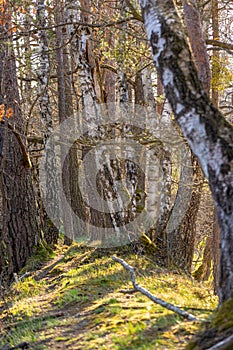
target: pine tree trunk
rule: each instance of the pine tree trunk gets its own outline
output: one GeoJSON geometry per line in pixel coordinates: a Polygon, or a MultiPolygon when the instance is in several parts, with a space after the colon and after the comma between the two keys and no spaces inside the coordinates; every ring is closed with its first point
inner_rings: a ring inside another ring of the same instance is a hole
{"type": "MultiPolygon", "coordinates": [[[[169,260],[171,264],[184,269],[187,273],[191,273],[192,262],[194,250],[196,233],[196,220],[201,198],[201,189],[203,181],[203,174],[196,158],[192,153],[191,160],[193,164],[185,164],[186,160],[184,159],[176,198],[173,209],[168,224],[167,231],[169,250],[169,260]],[[182,205],[183,209],[183,213],[180,213],[181,209],[182,196],[186,196],[185,192],[187,192],[189,199],[186,208],[182,205]],[[191,184],[191,185],[187,187],[187,182],[191,184]],[[189,181],[186,180],[188,176],[189,181]],[[189,196],[188,192],[191,192],[189,196]],[[179,218],[183,216],[181,220],[179,218]]],[[[210,71],[206,47],[202,33],[199,13],[195,1],[191,3],[183,0],[184,16],[185,23],[196,65],[197,65],[198,75],[200,80],[203,84],[206,93],[209,93],[210,79],[210,71]]]]}
{"type": "MultiPolygon", "coordinates": [[[[218,290],[219,273],[220,261],[220,232],[218,222],[217,211],[214,207],[214,211],[213,220],[214,221],[213,228],[213,263],[214,283],[214,287],[216,294],[218,290]]],[[[212,0],[211,3],[212,25],[212,32],[213,40],[216,40],[216,38],[219,38],[219,25],[218,0],[212,0]]],[[[212,76],[215,77],[214,81],[217,81],[216,77],[218,76],[218,67],[220,56],[218,50],[213,50],[212,65],[212,76]]],[[[216,86],[212,85],[212,102],[217,109],[219,106],[219,92],[216,86]]]]}
{"type": "MultiPolygon", "coordinates": [[[[13,272],[17,272],[25,265],[27,258],[31,255],[34,246],[38,243],[39,233],[34,195],[31,178],[31,172],[29,165],[28,159],[25,159],[26,155],[26,139],[24,135],[25,128],[20,107],[20,101],[17,83],[15,58],[12,45],[7,45],[1,38],[0,45],[0,104],[4,104],[6,109],[13,108],[13,115],[9,120],[9,122],[21,136],[21,140],[24,144],[23,149],[20,145],[15,133],[8,127],[8,122],[6,118],[0,123],[0,171],[1,193],[0,198],[2,203],[1,206],[2,224],[0,228],[0,274],[3,281],[9,282],[12,276],[13,272]],[[24,148],[25,153],[21,153],[24,148]]],[[[7,39],[7,36],[2,27],[0,35],[7,39]]]]}
{"type": "MultiPolygon", "coordinates": [[[[56,53],[57,72],[58,80],[57,79],[58,87],[58,115],[60,124],[66,121],[66,119],[73,116],[73,109],[70,77],[67,73],[69,70],[69,65],[67,47],[63,44],[65,43],[64,30],[59,24],[64,22],[64,10],[63,3],[56,1],[56,8],[55,19],[57,24],[56,33],[57,44],[56,53]]],[[[63,162],[62,175],[62,183],[58,185],[63,187],[67,202],[71,205],[69,206],[63,206],[62,201],[60,204],[61,208],[60,215],[62,220],[65,238],[65,244],[70,244],[74,238],[74,233],[72,213],[71,195],[72,181],[75,177],[74,173],[71,171],[77,167],[77,162],[75,163],[75,155],[72,148],[66,158],[62,144],[64,141],[63,137],[60,141],[61,144],[61,158],[63,162]]]]}

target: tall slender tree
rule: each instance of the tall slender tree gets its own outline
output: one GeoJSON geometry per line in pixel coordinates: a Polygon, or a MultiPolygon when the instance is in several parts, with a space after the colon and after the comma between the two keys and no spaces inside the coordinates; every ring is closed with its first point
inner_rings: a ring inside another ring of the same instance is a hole
{"type": "MultiPolygon", "coordinates": [[[[213,262],[214,280],[214,284],[215,290],[217,293],[218,287],[219,272],[220,258],[220,234],[218,222],[217,211],[215,207],[213,218],[214,222],[213,229],[213,262]]],[[[214,41],[219,39],[219,0],[212,0],[211,3],[212,30],[212,38],[214,41]]],[[[220,55],[218,50],[214,50],[212,60],[212,75],[215,79],[213,81],[219,80],[217,78],[219,73],[220,55]]],[[[218,87],[212,83],[211,96],[213,104],[217,109],[219,106],[219,94],[218,87]]]]}
{"type": "Polygon", "coordinates": [[[32,252],[34,246],[39,242],[39,229],[37,219],[35,200],[31,178],[31,166],[26,147],[25,126],[21,111],[19,94],[17,82],[15,57],[12,42],[8,36],[10,25],[9,9],[6,4],[5,12],[1,12],[0,45],[0,102],[2,111],[0,127],[0,156],[1,196],[0,194],[2,220],[0,230],[0,272],[1,278],[8,282],[11,277],[13,272],[18,272],[22,267],[32,252]],[[11,119],[7,119],[12,114],[11,119]]]}
{"type": "MultiPolygon", "coordinates": [[[[186,270],[187,272],[191,272],[192,263],[194,251],[196,234],[196,223],[197,215],[201,198],[201,189],[203,182],[203,174],[197,159],[192,153],[191,158],[191,163],[186,159],[184,159],[179,184],[176,200],[173,209],[174,213],[171,216],[171,220],[175,221],[174,214],[176,218],[180,209],[181,203],[180,198],[183,202],[186,196],[185,192],[189,192],[187,207],[184,210],[183,218],[180,220],[176,220],[180,223],[173,228],[174,225],[168,225],[169,229],[169,258],[171,262],[186,270]],[[187,181],[188,177],[190,183],[190,187],[187,187],[187,181]]],[[[191,2],[183,0],[184,21],[191,46],[195,64],[196,64],[199,78],[203,85],[205,92],[209,95],[211,76],[208,56],[205,41],[203,36],[198,8],[195,0],[191,2]]],[[[187,158],[188,153],[185,152],[186,156],[187,158]]]]}
{"type": "MultiPolygon", "coordinates": [[[[53,132],[53,124],[49,94],[48,89],[50,74],[50,70],[49,49],[47,33],[45,28],[47,23],[46,18],[45,4],[44,0],[37,0],[37,19],[39,30],[39,50],[40,60],[38,72],[38,82],[39,104],[41,116],[41,120],[43,125],[43,135],[44,143],[46,146],[46,142],[53,132]]],[[[49,212],[53,212],[55,217],[59,215],[59,203],[58,188],[56,170],[56,158],[54,142],[49,142],[46,147],[45,158],[45,169],[46,187],[45,200],[46,206],[49,210],[49,212]]],[[[44,223],[43,228],[45,241],[49,244],[57,243],[59,230],[51,220],[45,210],[43,210],[43,219],[44,223]]]]}
{"type": "Polygon", "coordinates": [[[221,233],[221,254],[219,288],[219,299],[221,303],[233,296],[233,253],[232,249],[233,229],[233,128],[224,118],[220,112],[212,105],[199,80],[193,60],[178,13],[173,0],[141,0],[141,6],[148,37],[151,44],[154,62],[159,72],[165,91],[175,115],[176,120],[189,143],[192,150],[198,157],[204,173],[208,180],[216,205],[221,233]]]}

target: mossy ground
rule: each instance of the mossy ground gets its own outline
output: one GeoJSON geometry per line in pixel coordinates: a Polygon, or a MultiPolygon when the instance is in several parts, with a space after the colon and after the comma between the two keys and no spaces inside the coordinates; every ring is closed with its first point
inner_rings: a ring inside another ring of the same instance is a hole
{"type": "Polygon", "coordinates": [[[199,323],[186,321],[179,316],[155,304],[139,293],[128,294],[121,291],[132,288],[129,273],[110,258],[113,253],[117,254],[134,267],[137,275],[137,282],[159,297],[186,309],[200,318],[208,318],[217,305],[217,299],[213,295],[211,288],[207,283],[201,284],[183,275],[170,272],[158,266],[146,257],[138,256],[126,250],[104,252],[75,244],[70,247],[59,246],[51,259],[35,270],[30,258],[30,263],[22,272],[29,271],[31,275],[18,282],[13,283],[4,300],[0,301],[0,349],[8,349],[21,343],[31,349],[77,349],[88,350],[99,349],[123,350],[177,349],[184,349],[188,342],[199,327],[199,323]]]}
{"type": "MultiPolygon", "coordinates": [[[[208,349],[223,340],[229,337],[233,334],[233,298],[224,303],[219,310],[215,311],[206,326],[200,334],[196,335],[195,340],[191,341],[187,349],[188,350],[197,350],[208,349]]],[[[233,348],[233,343],[221,349],[228,350],[226,349],[232,350],[233,348]]]]}

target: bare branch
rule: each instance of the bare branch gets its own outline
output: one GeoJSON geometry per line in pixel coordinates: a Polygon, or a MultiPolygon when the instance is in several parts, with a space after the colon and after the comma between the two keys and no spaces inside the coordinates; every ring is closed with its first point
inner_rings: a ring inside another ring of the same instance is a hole
{"type": "Polygon", "coordinates": [[[212,45],[216,47],[221,47],[219,48],[230,50],[230,51],[233,50],[233,44],[225,43],[227,42],[222,42],[217,40],[213,40],[207,39],[206,42],[206,44],[212,45]]]}
{"type": "MultiPolygon", "coordinates": [[[[103,69],[107,69],[111,71],[116,74],[118,74],[118,70],[112,66],[108,64],[102,64],[99,66],[103,69]]],[[[134,88],[135,86],[135,82],[131,79],[128,77],[127,78],[128,83],[130,83],[134,88]]]]}
{"type": "Polygon", "coordinates": [[[137,284],[135,280],[135,273],[133,267],[127,264],[124,260],[119,258],[115,256],[111,256],[113,260],[119,263],[126,269],[130,272],[132,284],[133,284],[134,290],[136,290],[140,292],[154,302],[166,308],[167,309],[172,311],[189,320],[190,321],[204,321],[197,318],[193,315],[183,310],[178,307],[159,298],[158,298],[152,294],[146,289],[137,284]]]}
{"type": "Polygon", "coordinates": [[[233,345],[233,333],[232,335],[216,344],[213,346],[207,349],[208,350],[226,350],[231,348],[229,347],[233,345]]]}
{"type": "Polygon", "coordinates": [[[139,14],[134,6],[130,1],[131,0],[126,0],[125,2],[129,9],[133,15],[134,18],[139,21],[143,23],[143,17],[139,14]]]}
{"type": "MultiPolygon", "coordinates": [[[[30,30],[24,31],[19,32],[19,34],[14,34],[7,36],[9,37],[13,37],[14,41],[19,39],[23,36],[27,36],[30,34],[35,34],[40,30],[47,30],[65,26],[69,25],[73,25],[86,27],[91,28],[105,28],[120,25],[134,20],[138,20],[138,18],[133,17],[130,17],[126,18],[115,21],[103,23],[88,23],[79,21],[73,22],[66,22],[49,26],[43,27],[45,28],[37,27],[35,28],[30,30]]],[[[0,39],[5,39],[5,37],[0,36],[0,39]]],[[[12,28],[9,29],[12,30],[12,28]]]]}

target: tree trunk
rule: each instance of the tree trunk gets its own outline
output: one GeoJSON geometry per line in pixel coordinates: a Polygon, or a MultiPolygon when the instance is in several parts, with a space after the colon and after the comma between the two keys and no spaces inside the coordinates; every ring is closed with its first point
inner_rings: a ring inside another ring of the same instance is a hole
{"type": "Polygon", "coordinates": [[[224,118],[220,112],[210,102],[198,78],[197,73],[178,13],[172,0],[141,0],[141,6],[148,37],[151,44],[154,62],[158,70],[167,96],[178,123],[191,148],[199,160],[205,175],[209,181],[210,186],[216,205],[221,233],[221,253],[219,295],[220,303],[232,297],[233,293],[233,179],[233,128],[224,118]]]}
{"type": "MultiPolygon", "coordinates": [[[[176,198],[173,209],[174,213],[172,213],[167,227],[169,247],[169,259],[170,263],[184,269],[187,273],[191,273],[192,262],[194,250],[196,233],[196,220],[201,198],[201,189],[204,177],[196,158],[192,153],[191,158],[192,164],[185,164],[188,160],[184,159],[176,198]],[[183,213],[180,213],[181,202],[183,201],[182,196],[186,196],[185,192],[191,192],[186,207],[183,204],[183,213]],[[187,178],[189,178],[190,186],[187,187],[187,178]],[[177,219],[183,215],[181,220],[177,219]]],[[[195,1],[191,2],[183,0],[184,18],[191,46],[198,72],[199,79],[203,84],[204,89],[208,95],[209,91],[211,77],[206,47],[201,28],[199,12],[198,11],[195,1]]]]}
{"type": "MultiPolygon", "coordinates": [[[[220,257],[220,232],[218,222],[217,211],[215,207],[213,218],[214,223],[213,226],[213,262],[214,284],[214,289],[217,294],[218,288],[219,275],[220,257]]],[[[218,0],[212,0],[211,3],[212,25],[212,32],[213,40],[219,39],[219,19],[218,0]]],[[[215,77],[214,81],[217,81],[216,77],[218,76],[219,70],[218,68],[220,56],[218,50],[213,50],[212,65],[212,76],[215,77]]],[[[219,94],[218,87],[212,84],[212,102],[217,109],[219,106],[219,94]]]]}
{"type": "MultiPolygon", "coordinates": [[[[172,172],[171,154],[168,149],[167,150],[163,144],[158,160],[158,153],[154,151],[154,154],[147,152],[147,163],[145,175],[146,181],[145,186],[145,190],[148,195],[145,204],[149,214],[154,220],[154,225],[147,233],[152,241],[156,241],[157,247],[160,250],[159,255],[165,260],[167,260],[167,238],[165,230],[170,215],[171,205],[171,194],[172,172]],[[158,188],[157,181],[161,177],[160,199],[159,206],[159,213],[158,210],[158,188]]],[[[159,117],[156,113],[156,102],[154,96],[150,69],[146,68],[137,74],[135,82],[135,104],[140,104],[146,106],[147,110],[148,125],[154,125],[156,130],[159,123],[159,117]]]]}
{"type": "Polygon", "coordinates": [[[201,195],[201,187],[202,183],[198,180],[202,179],[202,172],[195,156],[192,153],[190,159],[190,152],[187,148],[183,156],[181,172],[179,181],[179,185],[174,205],[166,229],[168,240],[168,257],[169,265],[181,268],[187,273],[191,273],[192,262],[193,258],[196,233],[196,221],[201,195]]]}
{"type": "MultiPolygon", "coordinates": [[[[46,25],[46,17],[44,0],[37,0],[37,18],[39,29],[39,45],[40,65],[38,73],[38,82],[39,104],[41,116],[41,120],[43,125],[43,137],[45,146],[47,140],[51,135],[53,131],[53,125],[48,87],[50,71],[49,52],[47,33],[45,29],[46,25]]],[[[46,208],[42,207],[43,215],[43,228],[45,241],[49,244],[56,244],[58,239],[59,230],[50,219],[46,211],[47,207],[50,213],[54,213],[53,217],[56,217],[56,223],[59,215],[59,205],[58,188],[56,170],[56,162],[55,147],[53,142],[50,142],[45,149],[45,165],[44,169],[46,181],[46,185],[45,202],[46,208]]]]}
{"type": "Polygon", "coordinates": [[[211,273],[211,267],[212,253],[212,249],[213,239],[212,235],[208,235],[206,239],[205,246],[203,254],[203,259],[202,263],[192,276],[199,281],[207,281],[211,273]]]}
{"type": "MultiPolygon", "coordinates": [[[[56,32],[57,43],[56,54],[58,85],[58,115],[60,124],[70,117],[73,117],[73,109],[70,77],[67,73],[69,70],[69,65],[67,47],[64,45],[65,41],[65,37],[64,33],[65,29],[58,25],[64,22],[64,10],[63,3],[56,1],[56,10],[55,17],[57,25],[56,32]]],[[[61,141],[61,158],[63,162],[62,175],[62,183],[58,184],[63,188],[68,202],[71,203],[71,195],[72,179],[75,179],[75,175],[71,171],[77,167],[77,163],[74,158],[76,157],[72,149],[64,160],[64,149],[62,145],[64,141],[63,134],[61,141]]],[[[72,213],[71,206],[63,206],[63,203],[60,203],[61,207],[60,213],[63,225],[65,238],[65,244],[70,244],[74,236],[72,213]]]]}
{"type": "MultiPolygon", "coordinates": [[[[31,255],[34,246],[38,243],[39,229],[37,219],[35,201],[31,178],[30,162],[27,155],[25,143],[26,139],[24,135],[25,130],[20,105],[19,93],[17,84],[15,59],[12,44],[8,45],[1,38],[0,45],[0,104],[4,104],[6,110],[12,107],[13,115],[8,122],[12,125],[12,129],[9,127],[7,118],[5,116],[0,124],[0,159],[1,193],[2,225],[0,228],[0,273],[2,280],[8,282],[12,276],[13,272],[17,272],[25,265],[27,258],[31,255]]],[[[4,27],[1,28],[1,37],[7,37],[4,27]]]]}

